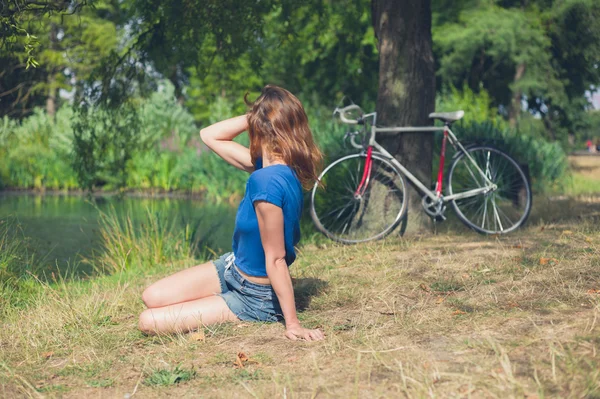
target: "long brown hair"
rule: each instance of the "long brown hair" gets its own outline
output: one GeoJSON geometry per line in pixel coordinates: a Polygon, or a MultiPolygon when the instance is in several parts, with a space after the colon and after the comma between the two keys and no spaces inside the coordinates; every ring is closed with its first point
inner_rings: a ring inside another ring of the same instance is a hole
{"type": "Polygon", "coordinates": [[[247,100],[248,94],[244,98],[246,102],[251,108],[247,113],[250,143],[250,151],[253,164],[261,157],[263,148],[273,157],[284,162],[292,168],[305,189],[310,189],[319,176],[323,155],[314,142],[305,111],[300,101],[289,91],[274,85],[268,85],[263,88],[260,96],[252,103],[247,100]]]}

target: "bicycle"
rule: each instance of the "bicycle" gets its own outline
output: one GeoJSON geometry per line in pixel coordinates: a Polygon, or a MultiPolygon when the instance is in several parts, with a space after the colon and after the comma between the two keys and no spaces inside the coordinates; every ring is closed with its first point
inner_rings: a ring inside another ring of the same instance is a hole
{"type": "Polygon", "coordinates": [[[431,113],[428,117],[443,121],[443,127],[376,127],[377,112],[364,115],[358,104],[334,110],[343,123],[364,126],[361,130],[345,134],[345,141],[349,136],[351,145],[361,152],[341,157],[328,165],[320,175],[311,192],[311,216],[317,228],[334,241],[351,244],[383,238],[394,230],[406,215],[408,204],[404,177],[414,184],[424,195],[421,203],[426,213],[436,220],[445,220],[446,203],[450,203],[459,219],[471,229],[484,234],[504,234],[512,232],[525,223],[531,209],[532,197],[529,181],[520,165],[510,156],[496,148],[486,145],[475,145],[463,146],[451,130],[451,124],[464,117],[464,111],[444,113],[431,113]],[[384,132],[430,132],[443,131],[438,174],[434,189],[430,190],[375,140],[376,134],[384,132]],[[442,194],[446,145],[449,141],[456,151],[448,174],[447,195],[442,194]],[[349,118],[348,112],[359,112],[358,119],[349,118]],[[362,142],[355,141],[358,136],[362,136],[362,142]],[[370,130],[367,124],[370,120],[370,130]]]}

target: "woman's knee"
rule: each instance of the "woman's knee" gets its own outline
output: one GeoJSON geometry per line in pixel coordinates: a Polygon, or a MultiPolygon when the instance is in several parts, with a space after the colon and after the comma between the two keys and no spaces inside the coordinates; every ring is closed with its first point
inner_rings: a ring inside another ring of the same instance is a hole
{"type": "Polygon", "coordinates": [[[139,318],[138,327],[143,333],[148,334],[153,334],[156,332],[156,328],[155,319],[153,313],[150,309],[146,309],[140,314],[139,318]]]}
{"type": "Polygon", "coordinates": [[[153,284],[145,289],[142,294],[142,300],[147,307],[151,308],[163,306],[163,296],[159,289],[153,284]]]}

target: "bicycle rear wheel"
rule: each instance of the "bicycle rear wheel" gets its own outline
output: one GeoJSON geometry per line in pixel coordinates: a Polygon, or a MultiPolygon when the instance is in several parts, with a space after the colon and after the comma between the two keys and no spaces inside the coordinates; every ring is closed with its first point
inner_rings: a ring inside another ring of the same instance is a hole
{"type": "Polygon", "coordinates": [[[367,156],[361,153],[343,157],[330,164],[319,176],[322,186],[317,183],[313,188],[311,198],[311,216],[317,228],[327,236],[338,242],[350,244],[379,239],[384,237],[396,227],[406,212],[407,204],[405,193],[406,187],[402,176],[393,165],[379,154],[372,154],[371,175],[365,191],[361,195],[356,194],[362,178],[367,156]]]}
{"type": "MultiPolygon", "coordinates": [[[[531,209],[532,197],[530,185],[525,174],[516,161],[506,154],[492,147],[484,146],[477,146],[466,150],[478,167],[497,188],[472,196],[451,201],[452,205],[460,220],[475,231],[486,234],[504,234],[513,231],[522,225],[528,217],[531,209]]],[[[485,179],[463,151],[454,161],[449,172],[448,190],[450,195],[463,193],[476,189],[486,187],[485,179]]]]}

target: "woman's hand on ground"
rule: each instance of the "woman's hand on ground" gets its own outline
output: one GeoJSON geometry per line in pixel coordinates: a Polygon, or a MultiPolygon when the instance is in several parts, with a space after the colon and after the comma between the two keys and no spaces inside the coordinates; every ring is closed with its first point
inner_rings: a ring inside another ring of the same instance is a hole
{"type": "Polygon", "coordinates": [[[300,325],[291,326],[286,328],[285,336],[289,339],[294,341],[301,339],[308,341],[316,341],[323,340],[325,337],[323,333],[320,329],[310,329],[304,328],[300,325]]]}

